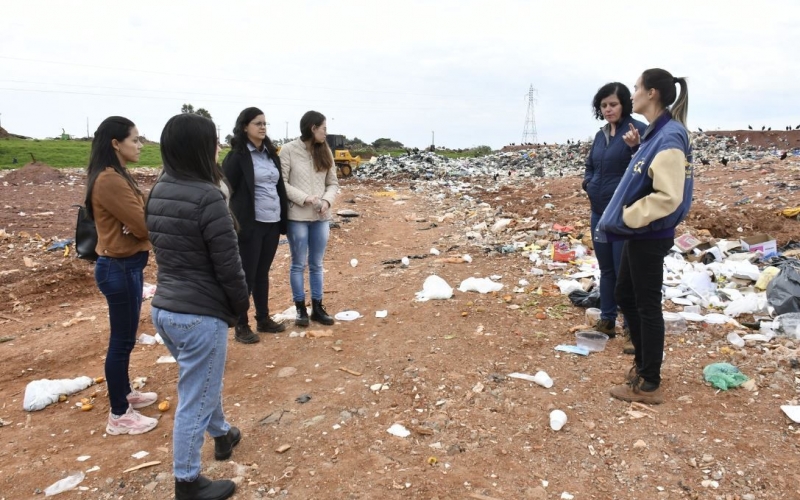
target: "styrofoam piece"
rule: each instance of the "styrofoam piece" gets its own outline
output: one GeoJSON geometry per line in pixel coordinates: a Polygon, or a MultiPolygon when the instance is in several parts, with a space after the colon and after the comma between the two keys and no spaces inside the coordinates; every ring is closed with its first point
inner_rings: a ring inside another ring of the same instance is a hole
{"type": "Polygon", "coordinates": [[[717,313],[710,313],[705,315],[704,320],[707,324],[723,324],[728,323],[729,319],[726,315],[717,313]]]}
{"type": "Polygon", "coordinates": [[[796,405],[783,405],[779,408],[795,423],[800,423],[800,406],[796,405]]]}
{"type": "Polygon", "coordinates": [[[680,311],[682,312],[678,312],[678,314],[688,321],[696,321],[694,322],[704,321],[705,317],[704,315],[695,313],[691,313],[680,311]]]}
{"type": "Polygon", "coordinates": [[[409,436],[412,433],[402,425],[395,423],[386,431],[395,436],[404,438],[409,436]]]}
{"type": "Polygon", "coordinates": [[[347,311],[342,311],[335,314],[334,319],[341,321],[352,321],[361,317],[361,314],[356,311],[349,310],[347,311]]]}

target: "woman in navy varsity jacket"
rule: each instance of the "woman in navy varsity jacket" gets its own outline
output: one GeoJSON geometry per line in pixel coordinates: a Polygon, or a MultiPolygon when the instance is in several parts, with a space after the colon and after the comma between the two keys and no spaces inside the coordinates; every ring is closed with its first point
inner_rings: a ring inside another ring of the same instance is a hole
{"type": "MultiPolygon", "coordinates": [[[[623,84],[618,82],[612,82],[601,87],[594,96],[592,105],[595,119],[605,119],[607,123],[597,133],[586,161],[586,168],[582,186],[588,195],[591,207],[591,230],[593,234],[600,219],[612,197],[633,155],[633,149],[624,142],[623,135],[632,124],[641,134],[645,131],[646,125],[631,117],[632,107],[630,90],[623,84]]],[[[623,241],[595,242],[594,249],[601,273],[600,282],[600,300],[601,316],[593,328],[612,337],[616,335],[617,304],[614,296],[622,251],[623,241]]],[[[634,348],[628,339],[623,349],[626,354],[634,354],[634,348]]],[[[628,328],[625,324],[624,334],[628,338],[628,328]]]]}
{"type": "Polygon", "coordinates": [[[628,373],[626,384],[612,388],[611,395],[622,400],[656,404],[663,403],[660,372],[663,357],[665,328],[661,307],[661,291],[663,283],[663,262],[673,244],[675,228],[688,214],[692,202],[693,176],[691,146],[685,125],[688,106],[688,90],[685,78],[676,78],[663,69],[648,69],[637,80],[633,97],[633,112],[643,115],[650,123],[642,136],[632,124],[623,137],[636,152],[595,230],[595,241],[624,241],[616,290],[616,299],[628,323],[631,340],[635,348],[635,364],[628,373]],[[680,86],[680,96],[676,90],[676,84],[680,86]]]}

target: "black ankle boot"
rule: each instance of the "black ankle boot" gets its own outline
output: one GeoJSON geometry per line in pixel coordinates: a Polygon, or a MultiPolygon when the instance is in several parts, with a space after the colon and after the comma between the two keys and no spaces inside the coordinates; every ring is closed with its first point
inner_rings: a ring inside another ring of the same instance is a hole
{"type": "Polygon", "coordinates": [[[235,328],[235,340],[242,343],[247,344],[251,344],[258,343],[260,340],[258,336],[253,332],[249,325],[237,325],[235,328]]]}
{"type": "Polygon", "coordinates": [[[233,448],[241,441],[241,431],[236,427],[232,426],[226,435],[214,438],[215,444],[215,460],[225,460],[231,457],[233,448]]]}
{"type": "Polygon", "coordinates": [[[232,496],[235,490],[235,482],[228,480],[218,480],[212,481],[200,474],[194,481],[188,482],[180,482],[176,480],[175,485],[175,500],[223,500],[232,496]]]}
{"type": "Polygon", "coordinates": [[[305,302],[303,301],[296,301],[295,304],[297,312],[295,322],[295,326],[309,326],[309,318],[305,302]]]}
{"type": "Polygon", "coordinates": [[[312,300],[312,312],[310,318],[312,320],[325,325],[334,325],[334,319],[328,315],[323,305],[321,300],[312,300]]]}

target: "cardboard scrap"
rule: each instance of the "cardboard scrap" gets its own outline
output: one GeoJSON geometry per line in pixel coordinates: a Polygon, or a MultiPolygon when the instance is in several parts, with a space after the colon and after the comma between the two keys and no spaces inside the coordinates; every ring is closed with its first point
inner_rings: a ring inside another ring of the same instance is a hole
{"type": "Polygon", "coordinates": [[[314,338],[333,337],[333,331],[329,329],[327,330],[309,330],[305,333],[307,338],[314,338]]]}

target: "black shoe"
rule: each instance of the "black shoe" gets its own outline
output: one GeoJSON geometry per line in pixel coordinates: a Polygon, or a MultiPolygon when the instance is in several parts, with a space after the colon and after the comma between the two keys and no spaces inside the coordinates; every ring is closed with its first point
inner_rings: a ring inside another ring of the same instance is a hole
{"type": "Polygon", "coordinates": [[[334,319],[328,315],[323,305],[321,300],[312,300],[312,312],[310,316],[310,319],[324,325],[334,325],[334,319]]]}
{"type": "Polygon", "coordinates": [[[236,427],[232,426],[226,435],[214,438],[215,444],[215,460],[225,460],[231,457],[233,448],[241,441],[241,431],[236,427]]]}
{"type": "Polygon", "coordinates": [[[235,328],[235,340],[242,343],[247,344],[251,344],[258,343],[260,340],[258,336],[253,332],[249,325],[237,325],[235,328]]]}
{"type": "Polygon", "coordinates": [[[309,318],[305,302],[303,301],[296,301],[295,304],[297,312],[295,322],[295,326],[309,326],[309,318]]]}
{"type": "Polygon", "coordinates": [[[597,331],[606,334],[610,338],[616,338],[616,326],[615,321],[611,320],[603,319],[599,319],[596,323],[593,328],[597,331]]]}
{"type": "Polygon", "coordinates": [[[188,482],[180,482],[176,480],[175,485],[175,500],[224,500],[231,497],[234,494],[236,487],[234,482],[229,480],[217,480],[213,481],[201,475],[199,475],[194,481],[188,482]]]}
{"type": "Polygon", "coordinates": [[[279,333],[285,331],[286,327],[283,323],[278,323],[273,320],[268,315],[267,318],[263,320],[257,320],[257,331],[263,333],[279,333]]]}

